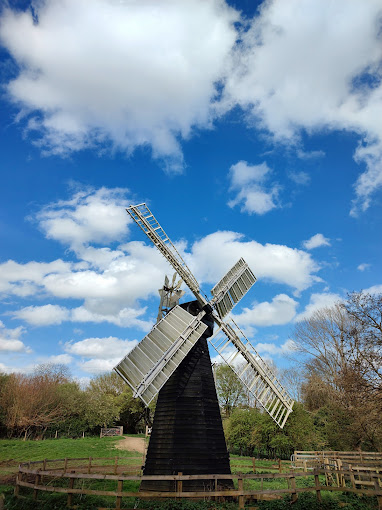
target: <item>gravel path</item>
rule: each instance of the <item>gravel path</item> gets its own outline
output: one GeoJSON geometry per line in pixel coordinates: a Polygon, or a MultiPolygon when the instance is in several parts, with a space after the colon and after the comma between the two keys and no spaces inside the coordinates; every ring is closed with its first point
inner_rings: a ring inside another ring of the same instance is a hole
{"type": "Polygon", "coordinates": [[[119,449],[124,450],[136,451],[143,454],[145,451],[145,439],[143,438],[131,437],[124,437],[123,440],[118,441],[115,446],[119,449]]]}

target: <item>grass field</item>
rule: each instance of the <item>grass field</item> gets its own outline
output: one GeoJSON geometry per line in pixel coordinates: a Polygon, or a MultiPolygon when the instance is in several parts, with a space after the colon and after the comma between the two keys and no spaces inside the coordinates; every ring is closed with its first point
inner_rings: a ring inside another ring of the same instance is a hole
{"type": "MultiPolygon", "coordinates": [[[[127,464],[132,463],[136,465],[141,454],[131,451],[117,449],[115,444],[124,439],[118,438],[104,438],[91,437],[82,439],[55,439],[40,441],[0,440],[0,509],[1,507],[1,492],[5,498],[5,510],[31,510],[35,508],[39,510],[62,510],[66,508],[66,496],[58,494],[46,494],[39,496],[39,501],[23,500],[18,500],[12,496],[13,490],[12,485],[20,462],[43,460],[44,459],[91,457],[95,459],[102,457],[118,457],[121,464],[127,464]]],[[[318,504],[314,493],[301,494],[298,500],[293,506],[295,510],[327,510],[338,509],[343,507],[356,510],[364,509],[373,510],[377,507],[375,498],[362,498],[352,495],[324,492],[322,505],[318,504]]],[[[206,510],[210,508],[229,509],[237,509],[237,503],[230,503],[218,504],[207,502],[175,501],[159,502],[139,501],[139,508],[170,510],[206,510]]],[[[76,504],[80,510],[90,510],[100,506],[113,506],[113,500],[100,497],[86,496],[77,499],[76,504]]],[[[233,473],[253,473],[252,458],[231,455],[231,468],[233,473]]],[[[260,502],[255,506],[261,510],[285,510],[290,507],[290,497],[283,500],[268,502],[260,502]]],[[[262,473],[278,472],[279,467],[276,461],[262,460],[256,460],[256,473],[262,473]]],[[[263,483],[263,489],[281,489],[287,487],[287,481],[280,479],[265,479],[263,483]]],[[[244,489],[255,490],[261,488],[261,482],[257,480],[246,480],[244,489]]],[[[296,479],[298,487],[309,486],[313,485],[311,477],[301,477],[296,479]]],[[[109,489],[107,481],[101,481],[91,482],[94,489],[109,489]]],[[[124,490],[138,490],[138,482],[125,482],[124,490]]],[[[123,508],[136,508],[137,501],[124,501],[123,508]]],[[[282,465],[283,472],[289,471],[290,463],[283,460],[282,465]]]]}

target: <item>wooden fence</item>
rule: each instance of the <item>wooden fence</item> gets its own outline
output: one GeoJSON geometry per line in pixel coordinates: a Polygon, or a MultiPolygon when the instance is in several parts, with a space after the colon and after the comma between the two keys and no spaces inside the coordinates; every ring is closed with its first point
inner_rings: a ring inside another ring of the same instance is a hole
{"type": "Polygon", "coordinates": [[[372,452],[354,451],[350,452],[342,451],[295,451],[291,458],[292,466],[296,468],[301,468],[305,470],[312,468],[323,466],[326,458],[330,462],[335,460],[339,460],[342,462],[342,466],[346,467],[350,465],[354,465],[359,464],[363,466],[382,466],[382,452],[372,452]]]}
{"type": "Polygon", "coordinates": [[[81,494],[112,497],[116,501],[112,508],[101,510],[122,510],[122,498],[138,498],[142,499],[163,498],[197,498],[215,501],[229,497],[237,500],[239,509],[243,509],[246,501],[278,498],[287,494],[291,495],[292,501],[296,501],[299,493],[315,491],[318,501],[322,500],[321,491],[337,491],[376,496],[379,509],[382,510],[382,467],[377,471],[357,471],[346,469],[334,469],[328,463],[323,470],[316,468],[312,471],[281,473],[275,473],[220,475],[186,475],[144,476],[140,474],[127,474],[131,470],[139,471],[140,466],[121,465],[117,457],[104,459],[60,459],[52,461],[47,460],[20,464],[16,482],[15,495],[21,498],[20,489],[25,488],[33,491],[33,498],[37,500],[39,492],[54,492],[67,494],[67,506],[72,508],[74,496],[81,494]],[[151,492],[124,490],[124,483],[130,481],[140,482],[143,480],[173,480],[175,488],[174,492],[149,491],[151,492]],[[187,480],[208,480],[212,482],[213,490],[195,491],[191,492],[183,490],[183,482],[187,480]],[[101,490],[84,487],[84,481],[103,481],[113,488],[101,490]],[[264,489],[264,484],[277,480],[285,480],[286,488],[276,489],[264,489]],[[221,480],[233,479],[235,488],[227,490],[220,486],[221,480]],[[257,480],[260,487],[254,489],[250,483],[257,480]],[[304,486],[300,486],[299,481],[305,477],[304,486]],[[308,481],[312,482],[310,486],[306,486],[308,481]],[[105,466],[104,461],[111,461],[105,466]]]}

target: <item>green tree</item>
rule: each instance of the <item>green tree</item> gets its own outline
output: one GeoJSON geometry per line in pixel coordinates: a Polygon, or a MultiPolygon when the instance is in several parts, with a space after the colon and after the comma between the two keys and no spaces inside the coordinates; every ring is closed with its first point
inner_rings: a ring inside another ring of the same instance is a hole
{"type": "Polygon", "coordinates": [[[221,407],[227,416],[229,416],[234,408],[245,401],[246,396],[243,387],[243,385],[233,370],[225,363],[223,364],[219,364],[215,366],[215,375],[217,395],[221,407]]]}

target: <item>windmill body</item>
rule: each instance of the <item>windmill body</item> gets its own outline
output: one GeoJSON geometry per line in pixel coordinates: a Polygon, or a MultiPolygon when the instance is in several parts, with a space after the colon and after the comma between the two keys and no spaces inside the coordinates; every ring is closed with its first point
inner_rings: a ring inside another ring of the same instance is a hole
{"type": "MultiPolygon", "coordinates": [[[[146,459],[144,474],[229,474],[229,463],[207,343],[211,344],[277,424],[282,428],[292,410],[293,401],[234,321],[222,321],[257,280],[242,258],[233,267],[212,289],[212,298],[209,302],[200,291],[198,282],[146,204],[128,207],[127,211],[161,253],[170,263],[195,296],[196,301],[173,307],[162,319],[158,314],[158,322],[137,346],[115,367],[115,371],[132,387],[135,396],[141,398],[147,406],[157,394],[158,398],[151,437],[146,459]]],[[[195,490],[204,484],[203,480],[188,484],[187,490],[195,490]]],[[[160,490],[172,490],[171,482],[164,482],[160,490]]],[[[152,482],[144,482],[144,489],[154,488],[152,482]]],[[[157,481],[154,486],[159,489],[157,481]]]]}

